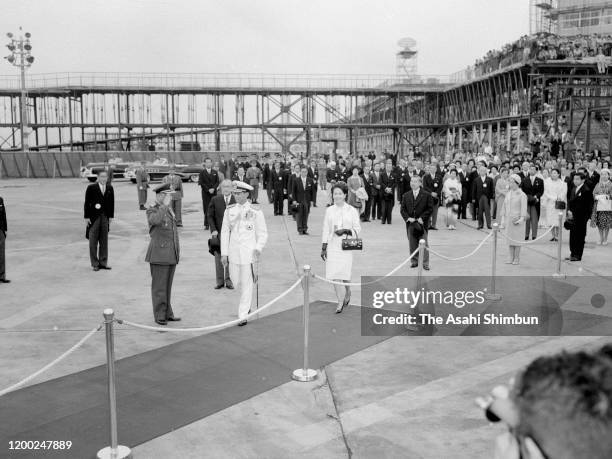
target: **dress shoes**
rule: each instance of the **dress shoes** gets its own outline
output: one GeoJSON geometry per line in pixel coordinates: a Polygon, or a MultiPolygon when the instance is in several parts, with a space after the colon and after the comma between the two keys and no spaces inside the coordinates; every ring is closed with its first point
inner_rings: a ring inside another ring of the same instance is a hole
{"type": "Polygon", "coordinates": [[[487,226],[487,227],[489,230],[493,228],[491,226],[487,226]]]}
{"type": "Polygon", "coordinates": [[[182,222],[181,224],[178,224],[175,226],[179,227],[183,227],[183,226],[182,222]]]}
{"type": "Polygon", "coordinates": [[[414,268],[418,266],[418,262],[411,262],[411,268],[414,268]]]}
{"type": "Polygon", "coordinates": [[[313,207],[319,207],[315,204],[313,204],[313,207]]]}
{"type": "Polygon", "coordinates": [[[214,287],[214,288],[218,290],[219,289],[224,288],[225,285],[223,284],[219,284],[214,287]]]}
{"type": "Polygon", "coordinates": [[[155,320],[156,323],[160,325],[164,325],[163,326],[167,325],[167,321],[165,320],[155,320]]]}
{"type": "Polygon", "coordinates": [[[233,282],[232,284],[231,280],[227,280],[229,281],[226,281],[225,286],[226,288],[232,290],[230,289],[234,289],[233,282]]]}
{"type": "Polygon", "coordinates": [[[483,226],[479,226],[478,225],[477,230],[479,230],[483,229],[483,226]]]}
{"type": "Polygon", "coordinates": [[[204,228],[204,230],[209,230],[209,226],[207,225],[205,225],[204,228]]]}
{"type": "Polygon", "coordinates": [[[93,271],[99,271],[100,269],[100,267],[96,266],[94,268],[93,266],[93,271]]]}
{"type": "Polygon", "coordinates": [[[6,284],[11,282],[10,280],[6,279],[0,279],[0,283],[4,283],[6,284]]]}
{"type": "Polygon", "coordinates": [[[110,270],[113,269],[109,266],[102,266],[102,264],[99,268],[99,269],[106,270],[110,270]]]}
{"type": "Polygon", "coordinates": [[[244,320],[240,321],[237,325],[241,327],[241,326],[245,326],[247,324],[247,320],[244,320]]]}
{"type": "Polygon", "coordinates": [[[143,205],[142,204],[139,208],[139,210],[146,210],[145,206],[143,205]]]}
{"type": "Polygon", "coordinates": [[[429,271],[430,269],[431,268],[427,265],[424,265],[423,268],[424,270],[429,271]]]}
{"type": "Polygon", "coordinates": [[[572,262],[577,261],[581,261],[581,258],[577,258],[577,257],[572,256],[570,257],[566,257],[565,260],[572,262]]]}
{"type": "Polygon", "coordinates": [[[301,234],[305,235],[309,235],[310,234],[306,231],[302,231],[304,232],[301,234]]]}
{"type": "Polygon", "coordinates": [[[179,317],[173,316],[175,317],[170,317],[166,319],[169,323],[171,321],[176,322],[181,321],[181,318],[179,317]]]}

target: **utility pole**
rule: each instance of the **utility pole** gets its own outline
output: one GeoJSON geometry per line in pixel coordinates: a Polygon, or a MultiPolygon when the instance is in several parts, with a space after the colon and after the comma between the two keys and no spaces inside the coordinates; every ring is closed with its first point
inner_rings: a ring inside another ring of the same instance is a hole
{"type": "Polygon", "coordinates": [[[34,57],[31,54],[32,47],[30,42],[31,34],[28,32],[22,35],[22,28],[20,27],[20,33],[19,37],[15,37],[11,32],[7,33],[10,43],[6,45],[11,54],[4,58],[12,65],[20,68],[20,114],[21,148],[24,153],[28,151],[27,138],[26,131],[28,128],[27,96],[25,74],[26,68],[30,67],[34,61],[34,57]]]}

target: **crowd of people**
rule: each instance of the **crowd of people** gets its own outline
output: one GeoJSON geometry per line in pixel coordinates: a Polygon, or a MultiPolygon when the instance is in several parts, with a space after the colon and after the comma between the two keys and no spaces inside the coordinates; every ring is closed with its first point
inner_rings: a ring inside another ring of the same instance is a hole
{"type": "Polygon", "coordinates": [[[600,72],[604,73],[607,65],[608,58],[612,56],[612,35],[595,34],[571,36],[561,36],[549,33],[539,33],[531,35],[524,35],[514,42],[504,45],[501,49],[488,51],[485,56],[475,61],[474,65],[469,67],[465,71],[465,76],[468,80],[485,75],[518,63],[526,63],[532,61],[559,61],[563,60],[576,61],[591,61],[599,66],[600,72]]]}
{"type": "MultiPolygon", "coordinates": [[[[326,261],[326,278],[334,282],[340,313],[350,300],[350,288],[341,284],[351,282],[352,252],[344,246],[350,242],[357,249],[362,224],[392,225],[395,204],[406,228],[411,253],[415,252],[421,239],[428,243],[429,232],[438,230],[442,221],[448,231],[456,231],[458,220],[475,220],[477,229],[492,228],[493,221],[498,223],[508,242],[508,264],[520,264],[520,250],[525,241],[535,240],[542,229],[550,232],[550,242],[557,242],[563,226],[569,230],[569,262],[582,260],[588,221],[599,231],[598,245],[606,246],[612,221],[612,184],[609,156],[600,155],[590,160],[568,161],[562,157],[523,154],[502,160],[488,148],[482,156],[459,152],[429,157],[429,161],[404,159],[388,153],[300,159],[280,156],[239,160],[233,158],[214,162],[208,157],[199,178],[203,211],[203,229],[210,231],[209,250],[215,256],[216,288],[241,288],[239,316],[243,321],[251,308],[251,298],[259,255],[267,241],[267,228],[260,205],[263,199],[273,206],[275,216],[289,215],[296,221],[297,234],[309,235],[309,217],[312,206],[325,205],[321,257],[326,261]]],[[[173,167],[156,190],[156,204],[146,207],[149,178],[142,166],[136,173],[138,204],[147,214],[151,238],[147,259],[151,265],[154,318],[160,324],[179,319],[173,316],[170,297],[174,269],[179,259],[178,229],[182,224],[183,186],[173,167]]],[[[99,174],[98,181],[87,188],[84,210],[90,247],[90,260],[94,271],[112,269],[108,264],[108,233],[114,214],[114,192],[109,175],[104,171],[99,174]]],[[[4,248],[7,230],[4,205],[0,198],[0,282],[7,282],[4,267],[4,248]]],[[[429,270],[429,250],[425,250],[422,269],[429,270]]],[[[417,267],[419,259],[415,253],[410,266],[417,267]]]]}

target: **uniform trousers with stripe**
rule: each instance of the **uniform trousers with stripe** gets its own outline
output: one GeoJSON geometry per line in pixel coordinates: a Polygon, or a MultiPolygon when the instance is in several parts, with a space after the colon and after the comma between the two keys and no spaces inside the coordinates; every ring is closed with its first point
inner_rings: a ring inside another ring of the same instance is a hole
{"type": "Polygon", "coordinates": [[[239,289],[240,293],[240,298],[238,312],[239,319],[245,319],[251,309],[254,283],[253,279],[252,264],[237,264],[229,262],[229,271],[230,277],[235,287],[239,289]]]}

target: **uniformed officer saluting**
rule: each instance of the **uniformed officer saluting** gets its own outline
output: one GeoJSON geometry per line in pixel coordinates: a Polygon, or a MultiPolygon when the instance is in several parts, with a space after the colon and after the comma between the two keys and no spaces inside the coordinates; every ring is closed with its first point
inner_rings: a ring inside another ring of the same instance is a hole
{"type": "Polygon", "coordinates": [[[7,229],[7,224],[6,213],[3,199],[4,198],[0,197],[0,283],[8,283],[11,281],[6,279],[5,270],[5,244],[7,229]]]}
{"type": "Polygon", "coordinates": [[[179,261],[180,249],[177,228],[174,213],[169,207],[172,196],[169,184],[164,184],[154,189],[156,196],[156,203],[146,211],[149,228],[149,232],[151,239],[145,259],[150,265],[152,280],[151,290],[154,318],[159,325],[166,325],[168,321],[180,321],[180,317],[175,317],[171,305],[171,292],[173,279],[176,267],[179,261]]]}
{"type": "Polygon", "coordinates": [[[222,262],[225,267],[229,264],[230,277],[235,285],[240,289],[241,294],[238,312],[238,316],[241,321],[238,325],[243,327],[247,322],[246,317],[251,309],[254,278],[257,271],[255,266],[259,261],[260,254],[268,239],[268,235],[263,212],[258,208],[250,204],[247,200],[253,187],[243,182],[233,181],[236,204],[227,206],[224,215],[221,236],[221,250],[222,262]]]}

